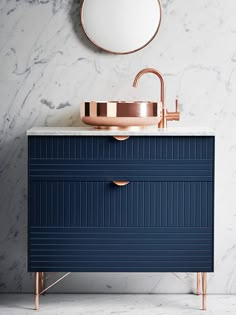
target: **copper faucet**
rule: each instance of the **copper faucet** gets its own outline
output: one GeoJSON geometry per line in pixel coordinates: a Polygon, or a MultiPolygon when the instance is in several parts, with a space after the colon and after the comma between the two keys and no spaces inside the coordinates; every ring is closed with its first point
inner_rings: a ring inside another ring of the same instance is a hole
{"type": "Polygon", "coordinates": [[[133,87],[137,87],[138,82],[142,75],[149,73],[155,74],[160,80],[160,95],[162,106],[162,117],[158,125],[159,128],[166,128],[167,126],[167,121],[178,121],[180,118],[180,114],[178,110],[178,101],[176,98],[176,108],[175,112],[168,112],[167,108],[166,110],[165,107],[165,85],[163,76],[156,70],[152,68],[146,68],[142,70],[136,75],[136,76],[133,83],[133,87]]]}

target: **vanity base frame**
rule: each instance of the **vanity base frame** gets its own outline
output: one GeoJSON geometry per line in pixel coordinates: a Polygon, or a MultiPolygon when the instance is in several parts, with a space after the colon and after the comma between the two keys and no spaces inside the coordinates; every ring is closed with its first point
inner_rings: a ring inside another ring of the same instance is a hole
{"type": "MultiPolygon", "coordinates": [[[[46,291],[55,285],[69,275],[71,272],[67,273],[55,281],[47,287],[45,287],[45,279],[49,279],[50,275],[47,277],[45,276],[45,272],[35,272],[35,310],[39,310],[39,299],[40,295],[44,295],[46,291]]],[[[206,304],[207,284],[207,273],[205,272],[197,272],[196,279],[196,288],[191,286],[191,285],[173,273],[171,274],[173,274],[187,285],[191,287],[196,294],[197,295],[202,295],[202,310],[206,310],[206,304]],[[202,291],[201,288],[201,283],[202,285],[202,291]]]]}
{"type": "MultiPolygon", "coordinates": [[[[28,272],[35,272],[35,308],[39,309],[39,296],[72,272],[169,272],[180,278],[176,273],[198,273],[193,281],[197,284],[194,289],[197,295],[202,295],[202,309],[206,309],[206,280],[207,272],[214,272],[214,136],[199,136],[132,136],[120,138],[109,136],[70,136],[66,135],[54,136],[46,135],[29,137],[29,164],[28,181],[29,185],[28,246],[28,272]],[[45,280],[56,272],[66,272],[62,277],[46,287],[45,280]]],[[[186,285],[192,285],[183,279],[186,285]]]]}

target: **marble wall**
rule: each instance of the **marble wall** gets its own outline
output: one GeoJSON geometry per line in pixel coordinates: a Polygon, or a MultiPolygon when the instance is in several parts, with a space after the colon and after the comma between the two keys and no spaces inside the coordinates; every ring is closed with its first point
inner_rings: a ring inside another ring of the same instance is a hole
{"type": "MultiPolygon", "coordinates": [[[[236,45],[236,0],[221,1],[217,0],[162,0],[163,18],[160,31],[154,41],[144,49],[134,54],[122,56],[106,54],[89,43],[81,29],[79,17],[79,1],[65,0],[0,0],[0,208],[0,292],[31,292],[33,287],[33,275],[27,273],[27,186],[26,169],[27,163],[26,130],[32,126],[72,126],[80,125],[79,114],[79,104],[84,100],[94,99],[139,98],[157,99],[159,92],[159,84],[153,75],[144,77],[136,92],[131,86],[134,76],[141,68],[153,67],[163,72],[166,82],[167,102],[169,109],[173,109],[175,97],[179,98],[182,121],[171,125],[186,126],[207,126],[216,129],[216,141],[215,274],[209,274],[209,293],[236,294],[236,205],[235,201],[236,181],[236,45]]],[[[172,275],[167,274],[75,274],[53,289],[58,292],[144,292],[148,293],[169,292],[189,292],[188,288],[172,275]]]]}

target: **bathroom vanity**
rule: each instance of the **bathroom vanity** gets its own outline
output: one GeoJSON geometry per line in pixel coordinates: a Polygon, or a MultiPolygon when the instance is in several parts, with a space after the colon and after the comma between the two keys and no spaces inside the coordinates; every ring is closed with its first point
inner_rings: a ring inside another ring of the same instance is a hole
{"type": "Polygon", "coordinates": [[[201,274],[202,281],[203,307],[205,309],[206,281],[206,272],[213,272],[214,266],[214,134],[211,130],[187,128],[150,129],[134,131],[97,130],[90,128],[33,128],[28,131],[28,270],[36,273],[36,309],[40,292],[44,289],[44,272],[198,272],[198,291],[200,291],[199,283],[201,274]]]}

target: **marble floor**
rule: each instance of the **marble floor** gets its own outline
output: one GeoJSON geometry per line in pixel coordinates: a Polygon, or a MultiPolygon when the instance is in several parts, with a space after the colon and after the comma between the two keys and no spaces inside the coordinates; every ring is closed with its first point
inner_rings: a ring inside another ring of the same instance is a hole
{"type": "MultiPolygon", "coordinates": [[[[236,296],[232,295],[208,295],[207,299],[208,307],[207,311],[200,311],[201,301],[201,297],[189,294],[181,295],[183,294],[173,295],[169,294],[165,295],[141,295],[98,294],[49,294],[42,297],[40,301],[40,309],[38,313],[48,315],[118,315],[169,315],[167,314],[176,315],[200,314],[211,315],[236,315],[236,296]]],[[[20,315],[35,314],[36,311],[33,310],[33,296],[29,294],[2,294],[0,297],[0,315],[20,315]]]]}

